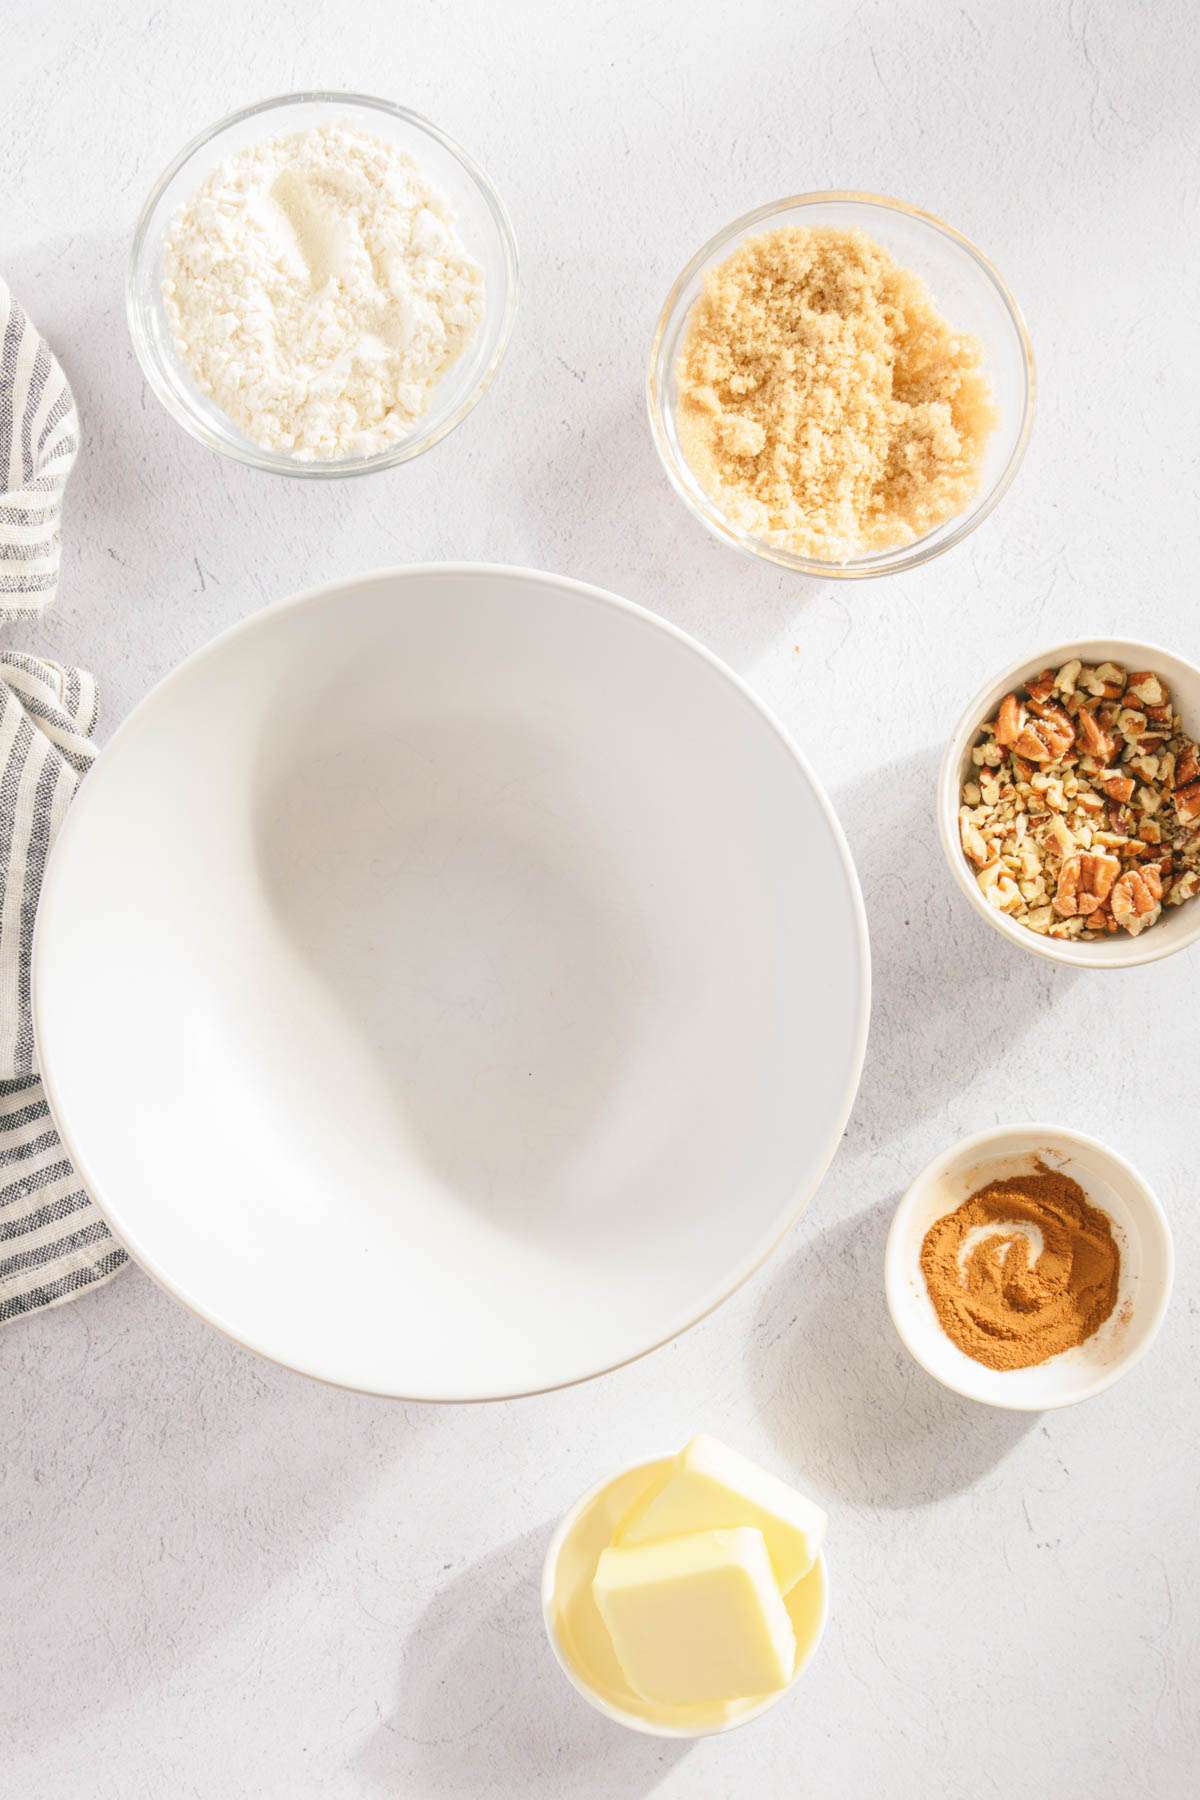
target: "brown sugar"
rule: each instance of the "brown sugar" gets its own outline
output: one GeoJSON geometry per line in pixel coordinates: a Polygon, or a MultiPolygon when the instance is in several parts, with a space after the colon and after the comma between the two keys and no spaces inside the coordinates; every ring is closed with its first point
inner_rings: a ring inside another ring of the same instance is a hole
{"type": "Polygon", "coordinates": [[[746,240],[709,275],[690,317],[678,366],[677,425],[681,449],[701,484],[727,519],[741,530],[802,555],[832,562],[914,541],[963,509],[980,486],[984,449],[996,417],[977,339],[953,331],[936,309],[924,283],[860,230],[786,227],[746,240]]]}
{"type": "Polygon", "coordinates": [[[979,1189],[953,1211],[934,1222],[924,1237],[920,1260],[928,1291],[944,1331],[963,1352],[995,1370],[1010,1370],[1036,1365],[1089,1339],[1115,1309],[1121,1258],[1107,1214],[1091,1205],[1077,1182],[1039,1164],[1036,1174],[995,1181],[979,1189]],[[1041,1252],[1035,1257],[1023,1226],[1035,1226],[1042,1236],[1041,1252]]]}

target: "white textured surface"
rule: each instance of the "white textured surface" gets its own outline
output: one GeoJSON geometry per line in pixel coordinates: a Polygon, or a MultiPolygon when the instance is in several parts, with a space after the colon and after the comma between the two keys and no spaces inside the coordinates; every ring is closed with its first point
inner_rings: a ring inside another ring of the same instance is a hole
{"type": "Polygon", "coordinates": [[[410,1410],[320,1389],[236,1351],[130,1271],[102,1293],[0,1335],[3,1786],[32,1800],[301,1800],[383,1796],[793,1796],[1188,1793],[1195,1775],[1200,1604],[1197,1503],[1196,956],[1097,980],[1027,961],[967,914],[939,859],[930,804],[937,751],[968,691],[1023,649],[1092,630],[1144,635],[1200,659],[1195,595],[1197,30],[1189,5],[861,3],[803,7],[585,3],[243,6],[0,2],[4,273],[55,344],[76,389],[87,439],[70,491],[58,612],[6,641],[89,662],[101,679],[106,728],[184,654],[273,596],[366,565],[457,555],[534,563],[605,583],[691,629],[748,676],[792,728],[832,790],[858,855],[873,927],[877,999],[867,1073],[844,1148],[805,1222],[741,1296],[671,1349],[586,1389],[488,1410],[410,1410]],[[122,322],[123,256],[144,191],[184,138],[233,105],[307,83],[375,90],[425,111],[477,154],[509,200],[524,258],[524,297],[512,351],[494,391],[451,439],[417,464],[360,484],[288,484],[222,464],[183,437],[143,392],[122,322]],[[940,212],[991,252],[1024,304],[1040,358],[1041,412],[1017,488],[965,547],[907,579],[836,589],[735,560],[686,518],[659,473],[641,412],[642,363],[657,304],[684,258],[721,222],[774,194],[835,184],[890,190],[940,212]],[[805,1481],[831,1512],[832,1620],[821,1655],[793,1698],[742,1733],[688,1750],[620,1734],[568,1691],[540,1638],[535,1577],[550,1522],[591,1480],[700,1426],[805,1481]],[[1180,1257],[1176,1299],[1156,1349],[1127,1380],[1091,1404],[1042,1419],[989,1413],[943,1393],[905,1358],[882,1309],[881,1247],[895,1196],[933,1151],[967,1129],[1038,1113],[1098,1133],[1135,1159],[1170,1209],[1180,1257]]]}

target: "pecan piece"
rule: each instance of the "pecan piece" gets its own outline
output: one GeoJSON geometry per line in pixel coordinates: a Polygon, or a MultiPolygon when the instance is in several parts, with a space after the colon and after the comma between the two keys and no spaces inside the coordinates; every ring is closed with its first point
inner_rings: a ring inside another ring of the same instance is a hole
{"type": "Polygon", "coordinates": [[[998,861],[993,861],[980,870],[976,878],[979,887],[989,905],[997,910],[1010,913],[1019,910],[1024,902],[1017,883],[998,861]]]}
{"type": "Polygon", "coordinates": [[[1064,862],[1060,871],[1057,890],[1053,902],[1054,909],[1063,917],[1088,916],[1102,907],[1112,891],[1120,871],[1118,858],[1103,853],[1084,852],[1069,856],[1064,862]]]}
{"type": "Polygon", "coordinates": [[[1132,867],[1116,882],[1112,890],[1111,909],[1113,919],[1133,937],[1155,923],[1161,911],[1162,883],[1158,865],[1149,864],[1132,867]]]}
{"type": "Polygon", "coordinates": [[[1040,708],[1040,716],[1027,719],[1013,745],[1015,753],[1029,762],[1040,763],[1058,761],[1067,753],[1074,741],[1074,728],[1067,714],[1059,706],[1045,706],[1040,708]]]}
{"type": "Polygon", "coordinates": [[[1176,787],[1185,787],[1200,777],[1200,754],[1195,743],[1184,739],[1176,756],[1174,779],[1176,787]]]}
{"type": "Polygon", "coordinates": [[[1177,787],[1174,796],[1175,813],[1181,825],[1190,825],[1200,818],[1200,778],[1182,787],[1177,787]]]}
{"type": "Polygon", "coordinates": [[[1003,698],[1000,704],[995,727],[995,739],[997,744],[1004,748],[1010,747],[1016,742],[1022,731],[1025,720],[1025,712],[1015,693],[1010,693],[1003,698]]]}
{"type": "Polygon", "coordinates": [[[1168,690],[1157,675],[1149,671],[1142,671],[1129,674],[1126,691],[1145,707],[1162,707],[1169,697],[1168,690]]]}
{"type": "Polygon", "coordinates": [[[990,859],[984,837],[973,820],[969,808],[963,807],[960,812],[960,832],[963,849],[968,859],[981,868],[990,859]]]}
{"type": "Polygon", "coordinates": [[[1082,684],[1090,694],[1107,698],[1116,698],[1124,692],[1126,681],[1123,671],[1116,665],[1110,662],[1103,662],[1093,670],[1085,672],[1082,684]]]}
{"type": "Polygon", "coordinates": [[[1085,709],[1080,711],[1076,721],[1076,728],[1079,745],[1083,753],[1106,764],[1115,750],[1115,740],[1102,727],[1092,711],[1085,709]]]}
{"type": "Polygon", "coordinates": [[[1030,700],[1040,703],[1048,701],[1054,692],[1056,684],[1056,676],[1053,670],[1047,669],[1025,683],[1030,700]]]}
{"type": "Polygon", "coordinates": [[[1109,799],[1120,804],[1126,804],[1132,796],[1134,789],[1134,783],[1132,779],[1124,775],[1118,770],[1107,770],[1097,778],[1099,786],[1109,799]]]}

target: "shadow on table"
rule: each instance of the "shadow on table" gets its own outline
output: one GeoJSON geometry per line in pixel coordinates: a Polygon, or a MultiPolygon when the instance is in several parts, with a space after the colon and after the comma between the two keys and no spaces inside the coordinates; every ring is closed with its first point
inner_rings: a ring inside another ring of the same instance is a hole
{"type": "Polygon", "coordinates": [[[438,1429],[435,1409],[403,1407],[325,1387],[237,1348],[131,1269],[94,1297],[6,1326],[0,1348],[0,1382],[5,1408],[4,1456],[0,1466],[0,1588],[4,1601],[3,1678],[0,1682],[0,1739],[12,1754],[67,1734],[79,1719],[128,1706],[139,1693],[175,1679],[319,1551],[360,1495],[393,1472],[415,1434],[438,1429]]]}
{"type": "Polygon", "coordinates": [[[977,918],[954,885],[943,854],[936,823],[936,781],[943,747],[936,745],[881,767],[833,798],[854,854],[866,905],[871,938],[873,995],[871,1036],[856,1111],[876,1151],[948,1105],[992,1061],[1044,1024],[1079,972],[1022,952],[977,918]]]}
{"type": "Polygon", "coordinates": [[[577,377],[555,378],[564,416],[556,420],[554,404],[548,404],[545,427],[528,446],[527,461],[518,469],[515,495],[525,512],[532,541],[548,548],[553,567],[611,589],[643,605],[690,634],[739,671],[748,672],[755,661],[795,635],[805,607],[830,584],[737,553],[708,534],[673,493],[658,458],[648,426],[643,392],[620,372],[603,366],[579,371],[595,391],[585,420],[569,410],[581,391],[577,377]]]}
{"type": "Polygon", "coordinates": [[[452,1796],[492,1791],[520,1794],[523,1800],[556,1800],[566,1792],[633,1800],[649,1794],[692,1746],[629,1732],[596,1713],[570,1688],[546,1642],[541,1614],[540,1579],[542,1561],[554,1524],[549,1522],[481,1560],[445,1585],[430,1603],[402,1649],[397,1703],[355,1759],[355,1770],[380,1794],[415,1792],[452,1796]]]}
{"type": "Polygon", "coordinates": [[[883,1508],[903,1508],[933,1503],[973,1484],[1005,1458],[1038,1421],[1040,1414],[1009,1412],[974,1403],[943,1388],[913,1361],[899,1339],[886,1308],[883,1289],[884,1245],[899,1193],[815,1237],[779,1266],[764,1296],[745,1356],[759,1416],[779,1445],[787,1465],[806,1472],[840,1500],[883,1508]]]}

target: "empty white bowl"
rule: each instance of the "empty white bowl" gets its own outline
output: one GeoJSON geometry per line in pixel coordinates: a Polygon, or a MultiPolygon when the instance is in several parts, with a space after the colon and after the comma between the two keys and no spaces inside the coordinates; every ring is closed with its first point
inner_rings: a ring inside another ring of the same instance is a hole
{"type": "Polygon", "coordinates": [[[1121,1157],[1094,1138],[1057,1127],[1034,1124],[993,1129],[965,1139],[934,1160],[915,1180],[897,1207],[886,1244],[885,1297],[897,1332],[916,1361],[945,1386],[973,1400],[1016,1410],[1052,1409],[1092,1397],[1120,1378],[1149,1349],[1165,1315],[1173,1280],[1173,1245],[1163,1207],[1140,1175],[1121,1157]],[[1118,1299],[1110,1318],[1083,1344],[1032,1368],[994,1371],[960,1351],[940,1326],[920,1266],[921,1245],[930,1226],[987,1182],[1032,1173],[1037,1160],[1077,1181],[1091,1202],[1110,1216],[1121,1257],[1118,1299]]]}
{"type": "Polygon", "coordinates": [[[837,1147],[859,1080],[870,1003],[866,919],[846,842],[809,767],[748,689],[699,646],[651,615],[581,583],[517,570],[440,566],[371,574],[308,593],[250,619],[183,664],[124,723],[81,788],[52,854],[38,920],[33,993],[42,1070],[70,1154],[123,1242],[179,1298],[240,1342],[296,1369],[366,1391],[443,1401],[508,1396],[582,1379],[642,1354],[704,1316],[756,1267],[802,1210],[837,1147]]]}
{"type": "Polygon", "coordinates": [[[796,1633],[797,1660],[788,1685],[765,1696],[694,1708],[653,1708],[630,1688],[618,1663],[602,1619],[592,1597],[591,1586],[599,1557],[635,1500],[665,1471],[671,1457],[645,1461],[599,1483],[574,1505],[556,1529],[545,1558],[541,1591],[543,1618],[549,1642],[560,1667],[578,1693],[607,1718],[642,1733],[667,1738],[699,1738],[728,1731],[768,1711],[791,1690],[811,1662],[823,1635],[828,1613],[828,1579],[824,1555],[784,1599],[796,1633]]]}
{"type": "Polygon", "coordinates": [[[1130,670],[1153,670],[1164,678],[1187,730],[1200,734],[1200,668],[1157,646],[1132,640],[1090,639],[1058,645],[1018,661],[988,683],[964,710],[947,746],[938,776],[937,811],[939,835],[954,880],[978,914],[1016,946],[1060,963],[1087,968],[1128,968],[1168,956],[1200,940],[1200,896],[1175,907],[1165,907],[1157,923],[1135,938],[1123,932],[1095,941],[1052,939],[1031,930],[988,904],[963,851],[958,820],[962,785],[972,767],[970,756],[985,723],[994,717],[1002,697],[1044,669],[1057,668],[1077,657],[1087,665],[1109,660],[1130,670]]]}

